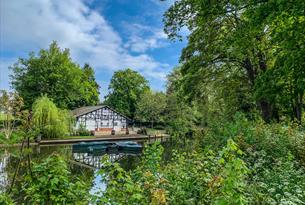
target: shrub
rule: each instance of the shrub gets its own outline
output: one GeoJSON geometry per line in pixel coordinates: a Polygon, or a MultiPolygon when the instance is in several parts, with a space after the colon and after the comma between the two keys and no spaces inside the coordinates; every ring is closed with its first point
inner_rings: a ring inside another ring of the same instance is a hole
{"type": "Polygon", "coordinates": [[[246,178],[248,173],[248,169],[245,163],[238,156],[243,154],[232,140],[228,140],[228,144],[217,155],[212,152],[200,152],[200,153],[193,151],[189,156],[185,153],[180,154],[176,153],[172,161],[167,165],[162,166],[161,162],[163,149],[158,143],[146,147],[141,164],[134,170],[126,172],[117,164],[106,163],[106,168],[100,172],[108,185],[102,197],[97,197],[100,204],[176,204],[233,204],[245,204],[247,201],[246,190],[246,178]]]}
{"type": "Polygon", "coordinates": [[[88,203],[88,193],[87,195],[88,188],[78,178],[74,184],[69,177],[71,177],[66,163],[58,154],[54,154],[49,157],[43,162],[39,164],[34,164],[32,168],[32,175],[27,175],[23,184],[23,189],[26,195],[25,200],[27,204],[83,204],[88,203]]]}

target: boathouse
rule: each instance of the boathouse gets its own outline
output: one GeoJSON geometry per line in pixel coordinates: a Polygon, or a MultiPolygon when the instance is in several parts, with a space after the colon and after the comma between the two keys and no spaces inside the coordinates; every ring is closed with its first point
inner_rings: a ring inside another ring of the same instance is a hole
{"type": "Polygon", "coordinates": [[[110,134],[115,131],[116,134],[122,133],[126,133],[127,128],[131,121],[129,118],[111,108],[111,107],[104,105],[100,105],[96,106],[89,106],[78,108],[72,111],[73,114],[76,119],[75,129],[82,127],[92,132],[96,135],[101,135],[110,134]]]}

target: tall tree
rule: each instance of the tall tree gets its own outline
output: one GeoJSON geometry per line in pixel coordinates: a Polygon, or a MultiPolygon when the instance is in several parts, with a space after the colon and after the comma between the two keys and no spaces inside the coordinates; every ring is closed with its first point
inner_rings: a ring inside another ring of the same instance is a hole
{"type": "Polygon", "coordinates": [[[149,90],[148,81],[141,75],[139,73],[128,68],[129,69],[122,70],[115,72],[112,78],[108,89],[109,93],[105,98],[105,104],[109,105],[118,111],[124,114],[134,120],[137,104],[140,98],[141,94],[148,90],[149,90]]]}
{"type": "Polygon", "coordinates": [[[97,82],[96,82],[94,69],[87,63],[86,63],[83,68],[83,78],[82,80],[83,84],[81,87],[82,90],[80,91],[83,93],[82,97],[83,97],[81,102],[80,103],[81,106],[92,105],[94,105],[98,103],[99,101],[99,91],[100,87],[97,82]]]}
{"type": "Polygon", "coordinates": [[[137,102],[136,115],[136,119],[141,121],[144,122],[150,122],[152,129],[154,125],[154,123],[163,121],[163,115],[165,110],[166,104],[166,96],[164,93],[160,92],[153,92],[150,90],[148,90],[142,94],[138,103],[137,102]]]}
{"type": "Polygon", "coordinates": [[[22,58],[11,67],[13,73],[11,77],[13,87],[21,96],[24,100],[26,108],[30,108],[35,99],[42,95],[46,95],[53,99],[54,103],[61,108],[67,108],[71,109],[85,105],[93,105],[98,103],[98,93],[99,95],[98,87],[93,76],[94,76],[92,68],[86,64],[83,70],[74,62],[72,60],[68,49],[61,50],[55,41],[49,47],[49,49],[41,49],[37,57],[31,52],[28,59],[22,58]]]}
{"type": "MultiPolygon", "coordinates": [[[[273,47],[269,45],[275,41],[275,36],[271,34],[284,24],[276,23],[279,17],[286,14],[289,18],[293,16],[295,11],[301,23],[305,13],[301,10],[304,8],[304,1],[295,0],[296,6],[288,1],[239,1],[231,0],[227,1],[191,0],[181,0],[174,3],[165,14],[164,18],[165,26],[165,31],[171,39],[180,38],[179,32],[183,27],[187,27],[190,31],[188,38],[188,44],[181,56],[181,61],[183,64],[182,73],[184,77],[186,94],[190,94],[190,97],[201,95],[206,95],[205,90],[201,88],[216,81],[224,81],[229,78],[231,82],[239,81],[242,93],[245,91],[251,94],[250,100],[255,98],[255,101],[246,102],[246,104],[256,104],[261,112],[264,119],[268,121],[277,116],[278,108],[272,96],[255,94],[258,79],[271,69],[273,69],[276,56],[271,53],[281,44],[276,42],[273,47]],[[237,76],[245,80],[233,79],[237,76]]],[[[300,29],[297,33],[304,33],[300,29]]],[[[287,42],[283,37],[282,40],[287,42]]]]}
{"type": "MultiPolygon", "coordinates": [[[[201,115],[204,111],[198,112],[198,107],[195,103],[195,101],[189,102],[185,97],[184,91],[182,89],[183,79],[181,73],[181,68],[177,66],[167,77],[166,103],[166,106],[164,112],[164,119],[168,126],[168,131],[173,135],[182,136],[191,131],[196,127],[201,124],[198,123],[203,121],[201,115]]],[[[206,107],[204,103],[202,102],[200,103],[206,107]]]]}

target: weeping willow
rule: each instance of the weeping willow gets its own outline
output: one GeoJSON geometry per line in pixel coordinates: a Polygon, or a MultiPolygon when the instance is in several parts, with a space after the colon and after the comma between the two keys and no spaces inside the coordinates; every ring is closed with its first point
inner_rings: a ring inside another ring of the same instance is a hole
{"type": "Polygon", "coordinates": [[[34,126],[40,130],[43,136],[43,137],[50,138],[56,138],[61,137],[65,135],[69,132],[71,125],[71,116],[69,112],[64,110],[60,110],[48,97],[44,96],[42,96],[35,101],[32,108],[33,112],[33,122],[34,126]]]}

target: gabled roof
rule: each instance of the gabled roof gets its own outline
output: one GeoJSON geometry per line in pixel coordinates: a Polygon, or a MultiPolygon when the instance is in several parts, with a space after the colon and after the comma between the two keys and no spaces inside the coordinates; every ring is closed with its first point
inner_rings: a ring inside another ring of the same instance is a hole
{"type": "Polygon", "coordinates": [[[77,108],[73,110],[72,109],[72,113],[74,117],[78,117],[94,111],[102,108],[106,107],[115,112],[126,118],[127,120],[132,121],[131,119],[117,111],[106,105],[99,105],[95,106],[88,106],[77,108]]]}
{"type": "Polygon", "coordinates": [[[79,117],[80,116],[91,112],[102,108],[106,106],[104,105],[100,105],[96,106],[88,106],[82,107],[72,110],[72,112],[75,117],[79,117]]]}

